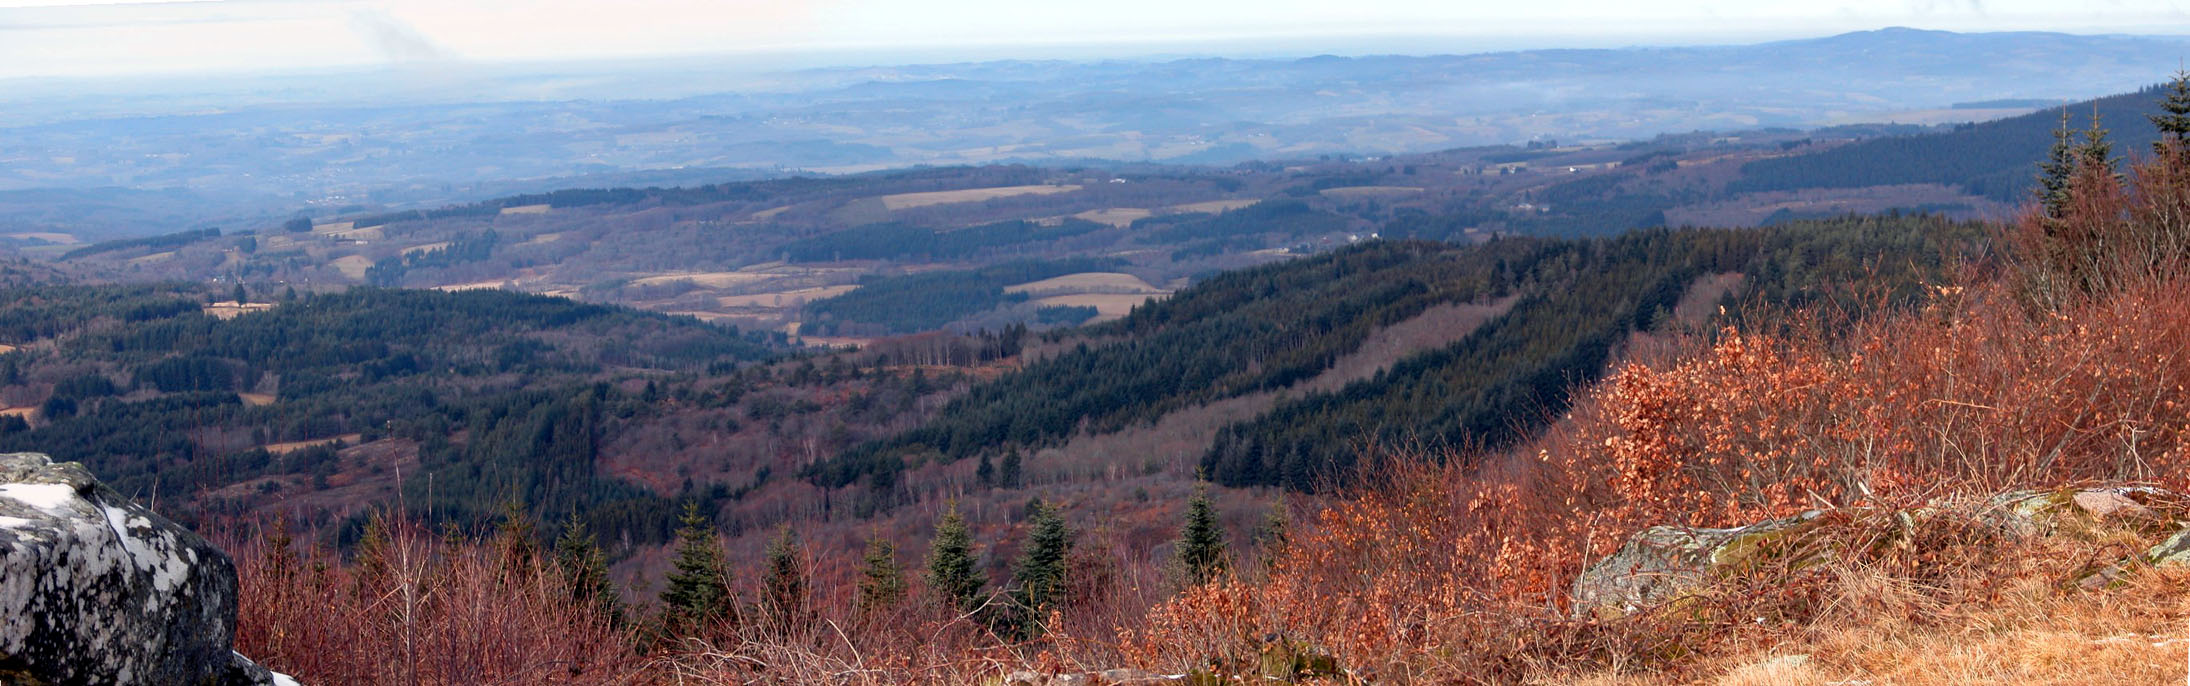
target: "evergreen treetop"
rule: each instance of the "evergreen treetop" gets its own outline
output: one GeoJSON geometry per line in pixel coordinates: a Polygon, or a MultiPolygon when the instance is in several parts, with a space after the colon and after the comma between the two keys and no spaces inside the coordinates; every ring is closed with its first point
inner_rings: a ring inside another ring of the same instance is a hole
{"type": "Polygon", "coordinates": [[[938,523],[931,543],[926,575],[929,586],[952,607],[962,611],[970,610],[976,607],[985,581],[976,567],[974,544],[971,533],[953,502],[938,523]]]}

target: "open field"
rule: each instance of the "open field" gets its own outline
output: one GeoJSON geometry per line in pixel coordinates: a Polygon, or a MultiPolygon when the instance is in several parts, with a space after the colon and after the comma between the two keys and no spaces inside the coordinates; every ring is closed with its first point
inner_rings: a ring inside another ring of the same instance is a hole
{"type": "Polygon", "coordinates": [[[238,303],[234,301],[220,301],[205,306],[201,309],[205,314],[223,320],[232,319],[244,313],[271,310],[275,306],[270,303],[238,303]]]}
{"type": "Polygon", "coordinates": [[[642,286],[673,283],[679,281],[690,281],[697,285],[712,288],[725,288],[777,278],[775,275],[746,272],[699,272],[693,273],[662,274],[633,280],[631,284],[642,286]]]}
{"type": "Polygon", "coordinates": [[[343,222],[335,222],[323,224],[317,224],[313,226],[312,231],[316,233],[330,233],[350,230],[355,228],[355,222],[345,221],[343,222]]]}
{"type": "Polygon", "coordinates": [[[1405,186],[1355,186],[1325,189],[1320,192],[1323,196],[1337,198],[1390,197],[1412,195],[1422,193],[1425,189],[1421,187],[1405,186]]]}
{"type": "Polygon", "coordinates": [[[373,265],[373,260],[360,255],[348,255],[332,261],[330,265],[346,277],[355,280],[363,280],[367,272],[373,265]]]}
{"type": "Polygon", "coordinates": [[[23,240],[36,240],[63,245],[77,245],[82,241],[71,234],[54,232],[21,232],[17,233],[4,234],[8,238],[23,240]]]}
{"type": "Polygon", "coordinates": [[[830,286],[803,288],[769,293],[723,296],[716,300],[721,307],[757,307],[772,308],[795,307],[804,303],[839,296],[856,289],[858,285],[830,286]]]}
{"type": "Polygon", "coordinates": [[[1085,294],[1168,294],[1168,292],[1156,287],[1133,275],[1113,272],[1083,272],[1006,287],[1006,293],[1050,293],[1067,292],[1085,294]]]}
{"type": "Polygon", "coordinates": [[[276,400],[276,396],[271,394],[251,393],[238,393],[239,398],[247,405],[252,406],[268,406],[273,404],[276,400]]]}
{"type": "Polygon", "coordinates": [[[438,242],[409,247],[402,250],[401,254],[406,257],[415,254],[437,250],[444,249],[451,245],[451,242],[446,241],[438,242]]]}
{"type": "Polygon", "coordinates": [[[899,194],[880,196],[880,200],[887,209],[894,210],[945,204],[988,201],[993,199],[1023,195],[1045,195],[1079,191],[1083,186],[1075,185],[1027,185],[1015,186],[899,194]]]}
{"type": "Polygon", "coordinates": [[[362,241],[381,240],[385,237],[382,226],[377,225],[336,231],[327,231],[326,235],[333,238],[362,241]]]}
{"type": "Polygon", "coordinates": [[[767,221],[782,213],[791,209],[790,205],[783,206],[754,212],[748,216],[751,221],[767,221]]]}
{"type": "Polygon", "coordinates": [[[519,245],[532,245],[552,243],[560,240],[564,234],[559,232],[555,233],[545,233],[536,235],[519,245]]]}
{"type": "Polygon", "coordinates": [[[1041,306],[1091,306],[1096,308],[1099,314],[1095,321],[1102,321],[1122,317],[1130,313],[1132,308],[1155,298],[1159,298],[1166,294],[1084,294],[1064,295],[1042,298],[1036,301],[1041,306]]]}
{"type": "Polygon", "coordinates": [[[145,264],[163,261],[172,258],[177,254],[176,251],[165,251],[134,258],[128,260],[127,264],[145,264]]]}
{"type": "Polygon", "coordinates": [[[17,417],[27,420],[36,412],[36,408],[32,407],[18,407],[14,408],[0,408],[0,417],[17,417]]]}
{"type": "Polygon", "coordinates": [[[261,447],[268,452],[275,455],[283,455],[298,450],[340,442],[355,444],[363,437],[358,433],[350,433],[328,438],[269,444],[261,447]]]}
{"type": "Polygon", "coordinates": [[[5,354],[13,352],[19,348],[16,346],[4,344],[0,344],[0,354],[5,354]]]}
{"type": "Polygon", "coordinates": [[[541,215],[548,214],[551,210],[551,206],[547,204],[530,205],[507,207],[502,208],[498,213],[502,215],[541,215]]]}
{"type": "Polygon", "coordinates": [[[499,289],[507,287],[510,281],[505,280],[494,280],[457,284],[434,286],[434,290],[449,292],[470,290],[499,289]]]}
{"type": "Polygon", "coordinates": [[[1098,210],[1091,210],[1073,215],[1074,218],[1123,228],[1131,225],[1133,222],[1154,215],[1150,210],[1139,208],[1110,208],[1098,210]]]}
{"type": "Polygon", "coordinates": [[[1170,212],[1181,213],[1219,213],[1252,205],[1261,201],[1256,199],[1234,199],[1230,200],[1218,200],[1178,205],[1167,208],[1170,212]]]}

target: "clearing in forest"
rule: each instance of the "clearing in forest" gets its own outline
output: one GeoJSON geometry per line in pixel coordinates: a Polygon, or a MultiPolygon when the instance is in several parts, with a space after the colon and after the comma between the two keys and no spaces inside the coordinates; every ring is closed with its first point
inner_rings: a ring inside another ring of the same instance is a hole
{"type": "Polygon", "coordinates": [[[808,302],[839,296],[859,288],[856,284],[831,286],[813,287],[766,293],[724,296],[717,299],[719,305],[723,307],[754,307],[773,308],[796,307],[808,302]]]}
{"type": "Polygon", "coordinates": [[[690,281],[697,285],[710,288],[723,288],[777,278],[779,275],[744,272],[698,272],[692,273],[663,274],[632,280],[632,284],[641,286],[673,283],[679,281],[690,281]]]}
{"type": "Polygon", "coordinates": [[[536,204],[534,205],[529,205],[506,207],[500,209],[499,214],[504,215],[541,215],[548,214],[551,209],[551,205],[545,204],[536,204]]]}
{"type": "Polygon", "coordinates": [[[1095,321],[1099,322],[1122,317],[1130,313],[1132,308],[1153,299],[1162,297],[1167,294],[1159,293],[1113,294],[1091,293],[1063,295],[1042,298],[1036,301],[1040,306],[1094,306],[1099,314],[1095,321]]]}
{"type": "Polygon", "coordinates": [[[1040,294],[1044,293],[1115,294],[1169,294],[1164,290],[1156,287],[1133,275],[1113,272],[1082,272],[1006,287],[1006,292],[1040,294]]]}
{"type": "Polygon", "coordinates": [[[1411,195],[1422,193],[1425,189],[1421,187],[1401,186],[1355,186],[1325,189],[1320,192],[1323,196],[1339,198],[1380,197],[1391,197],[1411,195]]]}
{"type": "Polygon", "coordinates": [[[1024,195],[1047,195],[1077,191],[1083,187],[1077,185],[1025,185],[930,192],[908,193],[880,196],[880,200],[888,210],[897,210],[934,205],[985,201],[1000,198],[1024,195]]]}
{"type": "Polygon", "coordinates": [[[1233,199],[1229,200],[1217,200],[1178,205],[1167,208],[1171,213],[1220,213],[1253,205],[1261,201],[1254,199],[1233,199]]]}
{"type": "Polygon", "coordinates": [[[353,444],[357,443],[363,436],[358,433],[351,433],[327,438],[269,444],[261,447],[270,454],[281,455],[308,448],[342,442],[353,444]]]}
{"type": "Polygon", "coordinates": [[[1122,228],[1130,226],[1134,221],[1152,216],[1151,210],[1139,208],[1107,208],[1109,209],[1092,210],[1072,215],[1074,218],[1097,223],[1107,224],[1116,227],[1122,228]]]}
{"type": "Polygon", "coordinates": [[[366,257],[358,255],[348,255],[332,261],[330,265],[345,277],[355,280],[361,280],[365,278],[367,272],[373,265],[373,261],[366,257]]]}

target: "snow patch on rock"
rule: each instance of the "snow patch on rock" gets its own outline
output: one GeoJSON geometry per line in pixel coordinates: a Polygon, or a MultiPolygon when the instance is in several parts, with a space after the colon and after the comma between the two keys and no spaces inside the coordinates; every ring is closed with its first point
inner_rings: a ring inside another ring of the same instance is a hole
{"type": "Polygon", "coordinates": [[[68,510],[70,505],[79,500],[74,486],[64,484],[24,483],[0,484],[0,497],[9,498],[46,512],[57,514],[63,514],[68,510]]]}

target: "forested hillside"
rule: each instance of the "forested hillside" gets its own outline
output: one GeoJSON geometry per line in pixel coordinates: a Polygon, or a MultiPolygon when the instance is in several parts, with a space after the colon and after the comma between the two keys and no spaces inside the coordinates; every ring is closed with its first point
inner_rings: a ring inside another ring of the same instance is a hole
{"type": "Polygon", "coordinates": [[[1144,305],[1122,320],[1086,329],[1068,349],[974,388],[925,426],[887,440],[867,443],[807,471],[818,484],[891,483],[895,472],[928,460],[955,460],[1056,445],[1075,435],[1115,433],[1199,405],[1261,391],[1280,391],[1322,373],[1373,333],[1437,305],[1518,297],[1511,309],[1455,343],[1407,357],[1371,379],[1283,400],[1267,414],[1222,430],[1201,465],[1214,480],[1231,485],[1280,485],[1307,490],[1348,478],[1364,443],[1417,444],[1438,447],[1499,447],[1528,436],[1564,409],[1569,389],[1593,382],[1633,334],[1672,326],[1673,310],[1702,277],[1734,273],[1749,296],[1725,304],[1782,311],[1827,302],[1846,308],[1906,301],[1958,256],[1974,249],[1980,227],[1928,217],[1896,216],[1805,222],[1763,230],[1654,230],[1595,240],[1501,239],[1471,247],[1418,241],[1386,241],[1210,278],[1164,301],[1144,305]]]}
{"type": "MultiPolygon", "coordinates": [[[[362,478],[397,486],[421,508],[453,521],[479,521],[508,499],[560,514],[584,510],[613,529],[665,530],[674,508],[667,500],[595,472],[605,416],[641,399],[615,388],[616,381],[670,373],[724,372],[783,354],[782,337],[748,335],[686,319],[547,297],[492,291],[445,292],[366,289],[246,305],[215,303],[199,286],[171,285],[17,287],[0,296],[0,406],[23,404],[0,417],[0,450],[35,450],[84,463],[123,492],[168,503],[168,512],[197,516],[244,512],[286,499],[288,489],[308,498],[362,478]],[[366,443],[410,454],[404,457],[336,452],[366,443]],[[409,465],[412,480],[398,484],[394,473],[409,465]]],[[[338,515],[391,492],[351,492],[352,503],[321,502],[312,516],[338,515]]]]}
{"type": "Polygon", "coordinates": [[[2081,133],[2095,125],[2109,130],[2115,144],[2123,149],[2146,150],[2159,137],[2147,118],[2161,113],[2156,102],[2161,87],[2060,106],[2006,119],[1960,126],[1949,132],[1875,138],[1814,153],[1759,160],[1742,166],[1742,177],[1728,186],[1728,192],[1744,192],[1935,183],[1960,187],[1973,194],[2008,203],[2022,202],[2033,186],[2031,169],[2045,156],[2057,130],[2064,126],[2081,133]]]}

